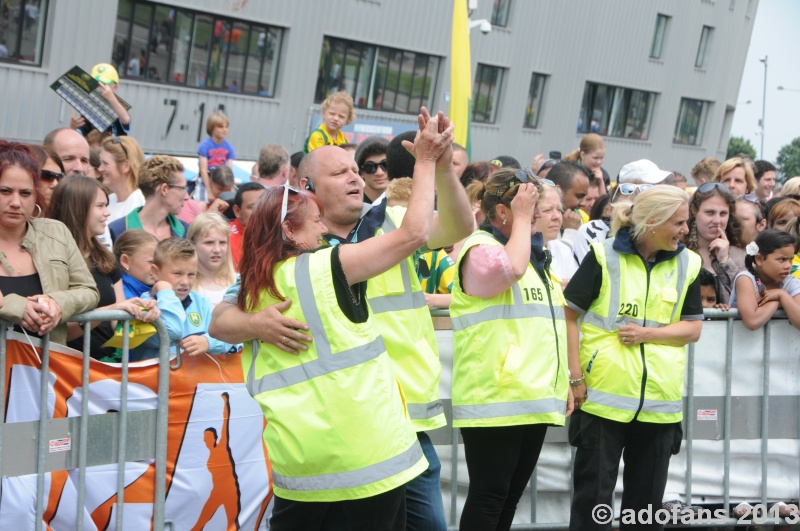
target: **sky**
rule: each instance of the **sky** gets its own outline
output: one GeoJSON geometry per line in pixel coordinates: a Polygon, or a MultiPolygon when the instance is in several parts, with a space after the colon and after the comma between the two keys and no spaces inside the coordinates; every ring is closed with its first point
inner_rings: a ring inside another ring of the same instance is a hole
{"type": "Polygon", "coordinates": [[[759,157],[774,162],[781,147],[800,135],[800,0],[760,0],[757,11],[730,136],[743,136],[751,141],[759,157]],[[759,121],[761,117],[764,91],[764,66],[760,59],[768,56],[764,145],[763,158],[761,151],[761,136],[759,121]],[[790,90],[778,90],[778,85],[790,90]]]}

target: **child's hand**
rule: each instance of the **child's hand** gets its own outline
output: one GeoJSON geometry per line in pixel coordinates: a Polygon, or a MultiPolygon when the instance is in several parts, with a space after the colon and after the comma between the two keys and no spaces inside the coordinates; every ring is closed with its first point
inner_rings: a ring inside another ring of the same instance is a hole
{"type": "Polygon", "coordinates": [[[789,293],[781,289],[769,289],[762,296],[758,298],[758,306],[760,307],[770,302],[774,301],[779,303],[779,307],[784,293],[789,293]]]}
{"type": "Polygon", "coordinates": [[[206,353],[209,349],[209,343],[206,337],[199,335],[193,335],[185,338],[179,343],[179,347],[183,349],[184,353],[190,356],[194,356],[206,353]]]}
{"type": "MultiPolygon", "coordinates": [[[[218,198],[216,198],[211,201],[206,210],[206,212],[213,213],[218,213],[222,214],[229,208],[229,204],[226,202],[218,198]]],[[[210,200],[210,193],[209,198],[210,200]]]]}
{"type": "Polygon", "coordinates": [[[730,305],[722,303],[716,303],[714,306],[715,309],[723,310],[724,311],[728,311],[731,309],[730,305]]]}

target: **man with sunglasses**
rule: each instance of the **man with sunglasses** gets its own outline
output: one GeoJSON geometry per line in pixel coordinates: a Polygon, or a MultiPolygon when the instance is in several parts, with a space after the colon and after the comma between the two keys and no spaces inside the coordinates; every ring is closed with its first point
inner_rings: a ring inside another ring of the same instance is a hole
{"type": "Polygon", "coordinates": [[[365,203],[374,203],[387,189],[389,182],[386,159],[388,140],[380,136],[372,136],[359,143],[354,157],[359,169],[359,174],[364,181],[364,192],[363,199],[365,203]]]}
{"type": "MultiPolygon", "coordinates": [[[[615,186],[612,190],[610,204],[615,204],[623,202],[628,203],[632,202],[639,193],[673,176],[673,173],[659,169],[657,165],[651,161],[644,159],[624,165],[618,175],[615,186]]],[[[592,220],[580,227],[577,232],[573,241],[573,253],[579,265],[589,250],[591,244],[605,240],[610,229],[610,216],[596,220],[592,220]]]]}
{"type": "MultiPolygon", "coordinates": [[[[392,367],[405,395],[408,411],[429,465],[426,471],[406,485],[408,529],[446,529],[440,486],[440,461],[426,432],[446,424],[438,391],[441,368],[430,314],[412,262],[410,258],[367,283],[367,299],[392,361],[392,367]]],[[[325,240],[332,245],[362,241],[400,226],[405,210],[401,207],[386,207],[385,199],[372,206],[363,204],[364,185],[354,160],[338,146],[322,146],[305,156],[300,165],[301,187],[314,192],[324,204],[322,221],[330,231],[325,240]]],[[[290,306],[291,300],[268,308],[256,314],[246,314],[235,306],[238,289],[230,289],[215,310],[210,329],[211,335],[219,339],[237,337],[245,341],[255,337],[291,353],[306,349],[303,343],[312,341],[304,331],[309,329],[305,323],[283,317],[280,313],[290,306]]],[[[451,148],[447,148],[436,163],[436,187],[438,195],[438,212],[433,216],[427,247],[433,249],[454,243],[468,236],[474,224],[471,205],[453,169],[451,148]]],[[[418,122],[421,131],[431,118],[424,108],[418,122]]],[[[448,121],[441,113],[439,118],[440,134],[447,134],[448,121]]],[[[410,142],[403,144],[408,150],[410,142]]]]}

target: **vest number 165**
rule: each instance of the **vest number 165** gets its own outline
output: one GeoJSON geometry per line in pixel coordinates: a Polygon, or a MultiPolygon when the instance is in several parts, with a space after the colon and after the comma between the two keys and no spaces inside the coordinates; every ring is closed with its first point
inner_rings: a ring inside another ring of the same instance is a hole
{"type": "Polygon", "coordinates": [[[531,301],[531,300],[536,301],[543,301],[543,294],[541,288],[523,288],[525,295],[526,300],[531,301]]]}
{"type": "Polygon", "coordinates": [[[618,315],[627,315],[635,317],[639,316],[638,315],[638,304],[633,303],[621,303],[618,315]]]}

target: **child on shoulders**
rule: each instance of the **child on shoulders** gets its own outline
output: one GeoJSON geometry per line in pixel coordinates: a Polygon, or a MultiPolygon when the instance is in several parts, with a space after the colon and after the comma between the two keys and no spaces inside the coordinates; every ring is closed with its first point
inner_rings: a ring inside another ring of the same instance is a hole
{"type": "Polygon", "coordinates": [[[196,179],[196,183],[192,198],[199,203],[210,202],[214,200],[213,191],[210,186],[209,172],[219,166],[227,166],[231,167],[235,158],[235,152],[233,146],[225,140],[229,130],[229,121],[226,115],[220,111],[215,111],[208,118],[206,128],[209,137],[200,144],[198,151],[200,179],[196,179]]]}
{"type": "Polygon", "coordinates": [[[336,92],[327,97],[321,104],[322,124],[309,135],[304,144],[304,154],[325,145],[342,145],[347,143],[347,139],[342,132],[341,128],[355,121],[355,112],[353,98],[347,92],[336,92]]]}

